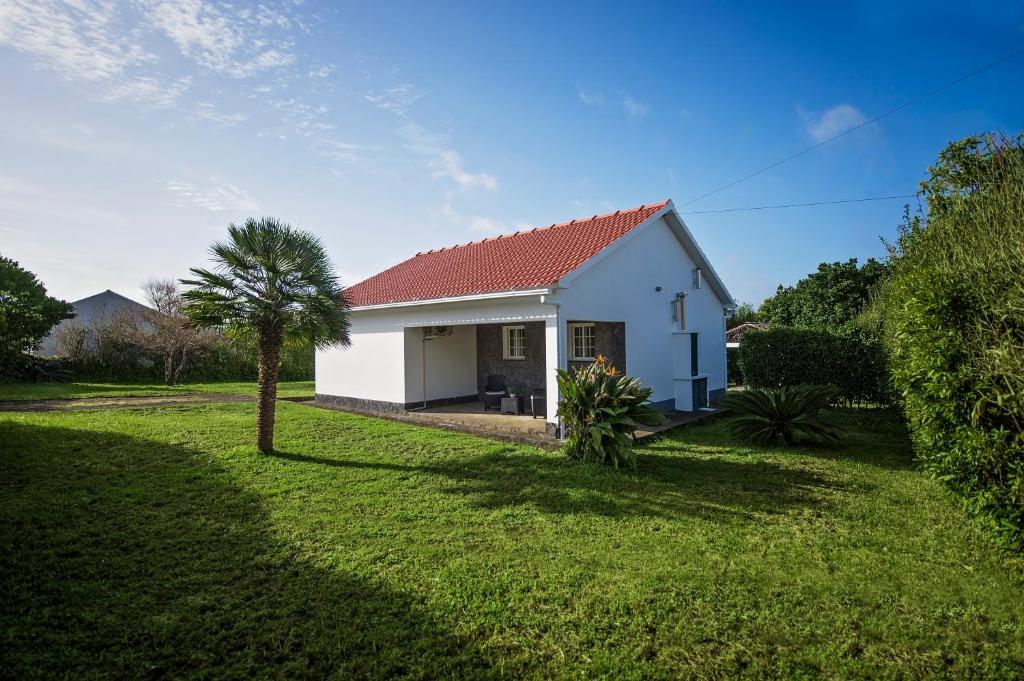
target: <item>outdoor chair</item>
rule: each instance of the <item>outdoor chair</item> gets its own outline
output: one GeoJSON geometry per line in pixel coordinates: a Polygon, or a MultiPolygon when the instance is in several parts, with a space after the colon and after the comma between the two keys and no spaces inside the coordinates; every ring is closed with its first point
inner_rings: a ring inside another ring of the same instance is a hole
{"type": "Polygon", "coordinates": [[[530,398],[530,405],[532,417],[535,419],[539,413],[542,417],[546,417],[546,388],[534,388],[531,393],[530,398]]]}
{"type": "Polygon", "coordinates": [[[488,375],[483,396],[484,412],[493,407],[500,411],[502,398],[506,396],[506,381],[504,376],[500,375],[488,375]]]}

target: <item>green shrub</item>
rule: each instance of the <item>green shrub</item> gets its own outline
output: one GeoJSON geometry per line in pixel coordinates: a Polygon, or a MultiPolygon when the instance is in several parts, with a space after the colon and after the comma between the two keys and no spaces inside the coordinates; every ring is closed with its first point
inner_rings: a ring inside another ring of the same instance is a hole
{"type": "Polygon", "coordinates": [[[836,400],[846,404],[887,404],[889,400],[887,386],[886,363],[881,340],[869,332],[856,328],[835,332],[809,329],[772,328],[747,332],[741,339],[738,356],[738,363],[742,372],[744,384],[752,388],[774,388],[799,385],[831,385],[836,387],[836,400]]]}
{"type": "MultiPolygon", "coordinates": [[[[72,356],[59,358],[67,376],[77,380],[128,381],[163,381],[163,369],[158,357],[147,353],[134,344],[107,342],[85,346],[72,356]]],[[[182,378],[182,383],[221,381],[255,381],[258,373],[255,344],[247,339],[229,340],[224,339],[191,361],[182,378]]],[[[307,344],[283,347],[279,381],[312,380],[314,372],[314,349],[307,344]]]]}
{"type": "Polygon", "coordinates": [[[927,469],[961,495],[970,511],[988,522],[1001,546],[1024,551],[1024,147],[1021,140],[969,139],[949,145],[923,185],[929,209],[926,220],[916,219],[901,235],[893,276],[885,286],[882,305],[894,385],[899,389],[918,458],[927,469]]]}
{"type": "Polygon", "coordinates": [[[730,429],[737,436],[762,444],[777,444],[792,445],[800,441],[833,442],[838,440],[840,430],[822,418],[821,412],[830,405],[836,394],[835,388],[831,386],[798,385],[771,389],[751,389],[727,394],[721,405],[736,415],[729,423],[730,429]]]}
{"type": "Polygon", "coordinates": [[[651,407],[648,402],[652,390],[642,385],[638,379],[621,374],[600,356],[593,364],[578,369],[558,371],[557,378],[561,397],[557,411],[567,430],[564,449],[570,458],[598,461],[618,467],[624,463],[636,467],[632,436],[638,425],[658,425],[665,422],[665,416],[651,407]]]}
{"type": "Polygon", "coordinates": [[[742,385],[744,381],[741,369],[739,363],[739,347],[727,347],[727,363],[728,385],[742,385]]]}

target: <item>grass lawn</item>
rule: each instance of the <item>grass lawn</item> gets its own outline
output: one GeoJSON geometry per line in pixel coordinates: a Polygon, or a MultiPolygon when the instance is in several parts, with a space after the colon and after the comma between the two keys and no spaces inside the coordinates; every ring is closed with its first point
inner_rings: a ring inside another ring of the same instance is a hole
{"type": "Polygon", "coordinates": [[[1004,562],[937,485],[912,468],[903,431],[883,414],[848,411],[835,415],[850,432],[842,449],[785,451],[736,445],[719,422],[677,431],[644,447],[637,474],[567,461],[555,452],[281,402],[278,407],[278,454],[262,457],[254,449],[254,404],[228,404],[91,412],[0,414],[0,677],[390,677],[677,678],[784,677],[1012,677],[1024,671],[1024,577],[1018,567],[1004,562]]]}
{"type": "MultiPolygon", "coordinates": [[[[199,393],[215,393],[256,395],[256,382],[222,382],[183,384],[170,387],[161,384],[147,383],[46,382],[32,383],[0,383],[0,401],[73,398],[108,397],[128,397],[199,393]]],[[[278,397],[312,397],[314,393],[314,381],[292,381],[279,383],[278,397]]]]}

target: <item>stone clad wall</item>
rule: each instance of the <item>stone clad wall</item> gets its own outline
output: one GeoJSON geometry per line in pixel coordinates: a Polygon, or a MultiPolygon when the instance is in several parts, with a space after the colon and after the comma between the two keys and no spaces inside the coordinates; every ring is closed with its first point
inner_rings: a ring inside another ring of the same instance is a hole
{"type": "MultiPolygon", "coordinates": [[[[595,340],[595,353],[602,355],[615,367],[622,373],[628,373],[626,363],[625,322],[594,322],[595,340]]],[[[570,368],[578,368],[586,366],[590,363],[569,361],[570,368]]],[[[588,320],[573,320],[568,323],[585,322],[588,320]]],[[[571,337],[567,337],[567,343],[571,343],[571,337]]]]}
{"type": "Polygon", "coordinates": [[[545,387],[545,322],[523,322],[526,347],[524,360],[503,360],[502,324],[477,324],[477,377],[478,391],[482,395],[487,377],[492,374],[506,376],[506,385],[517,387],[522,395],[528,396],[533,388],[545,387]]]}

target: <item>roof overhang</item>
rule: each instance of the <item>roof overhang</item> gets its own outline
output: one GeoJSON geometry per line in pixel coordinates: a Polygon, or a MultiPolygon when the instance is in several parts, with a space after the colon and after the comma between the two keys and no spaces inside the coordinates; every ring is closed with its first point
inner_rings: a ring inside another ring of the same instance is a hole
{"type": "Polygon", "coordinates": [[[735,309],[737,304],[695,239],[682,218],[675,209],[674,205],[670,202],[663,216],[693,261],[701,268],[703,278],[710,284],[725,309],[735,309]]]}
{"type": "Polygon", "coordinates": [[[549,287],[536,288],[484,293],[443,298],[406,301],[352,307],[351,311],[356,312],[402,308],[419,306],[506,299],[550,295],[553,289],[549,287]]]}

